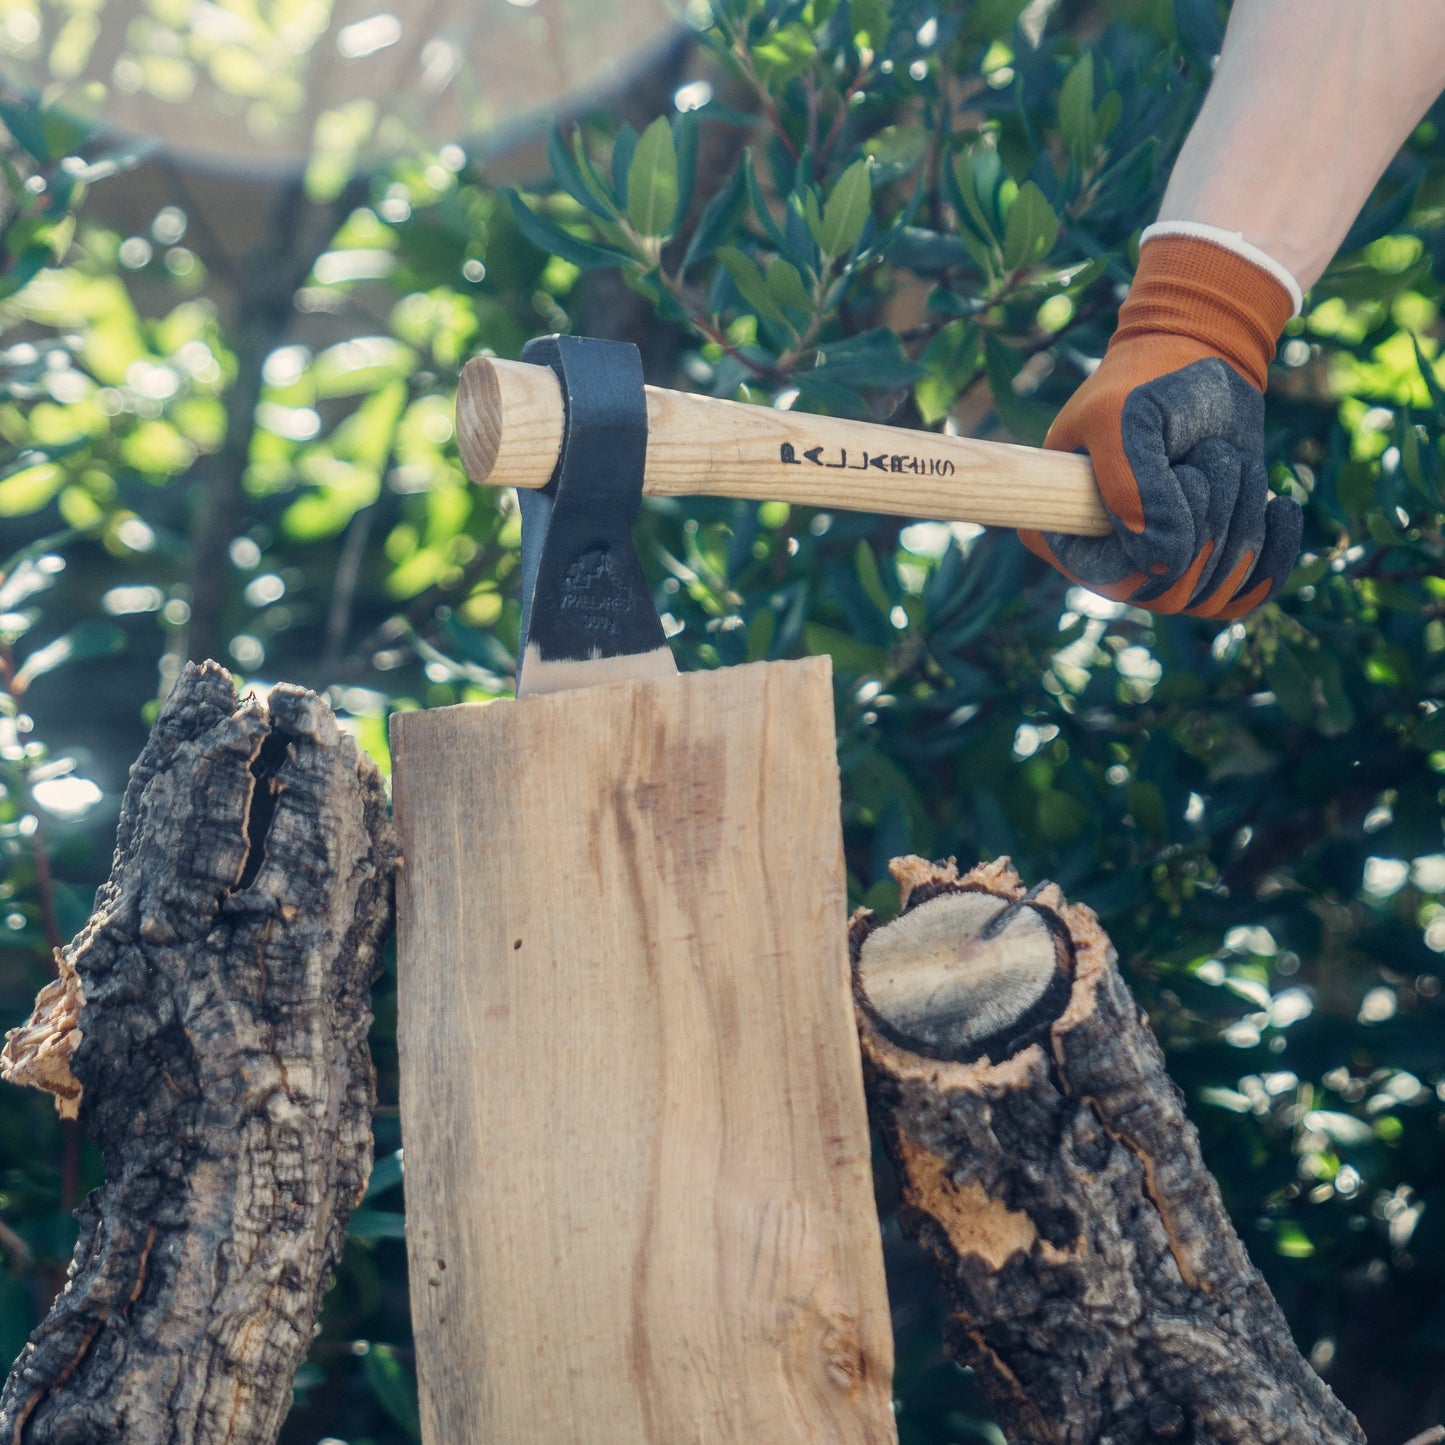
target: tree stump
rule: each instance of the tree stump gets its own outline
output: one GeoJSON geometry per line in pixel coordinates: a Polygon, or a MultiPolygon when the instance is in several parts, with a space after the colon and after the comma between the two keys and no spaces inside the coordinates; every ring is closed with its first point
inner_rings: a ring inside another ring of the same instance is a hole
{"type": "Polygon", "coordinates": [[[929,1250],[939,1269],[950,1312],[946,1344],[958,1362],[973,1367],[1013,1445],[1138,1445],[1188,1441],[1198,1445],[1364,1445],[1360,1428],[1296,1351],[1279,1308],[1234,1233],[1155,1040],[1116,967],[1114,951],[1090,909],[1068,904],[1052,883],[1026,890],[1006,858],[968,872],[910,857],[894,861],[903,910],[886,926],[861,909],[849,923],[855,994],[871,1113],[901,1179],[903,1228],[929,1250]]]}
{"type": "Polygon", "coordinates": [[[390,925],[394,855],[379,775],[317,696],[283,684],[266,704],[237,700],[230,675],[210,662],[188,668],[163,708],[125,792],[112,873],[83,932],[60,954],[61,977],[42,992],[31,1020],[9,1036],[2,1061],[7,1078],[49,1089],[103,1152],[106,1182],[80,1206],[80,1231],[66,1286],[16,1362],[0,1396],[0,1439],[35,1445],[270,1445],[290,1407],[292,1378],[310,1345],[321,1300],[370,1169],[374,1076],[367,1048],[369,990],[390,925]]]}

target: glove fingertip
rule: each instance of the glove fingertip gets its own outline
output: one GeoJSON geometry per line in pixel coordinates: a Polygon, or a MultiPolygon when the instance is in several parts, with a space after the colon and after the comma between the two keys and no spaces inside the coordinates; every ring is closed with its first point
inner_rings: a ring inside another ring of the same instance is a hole
{"type": "Polygon", "coordinates": [[[1283,496],[1274,496],[1265,508],[1266,536],[1256,571],[1273,579],[1274,585],[1271,595],[1285,584],[1293,570],[1302,547],[1304,510],[1294,499],[1283,496]]]}
{"type": "Polygon", "coordinates": [[[1303,534],[1303,509],[1293,498],[1274,495],[1265,507],[1266,536],[1255,565],[1233,599],[1214,614],[1219,620],[1235,620],[1277,595],[1288,581],[1299,553],[1303,534]]]}
{"type": "Polygon", "coordinates": [[[1209,615],[1220,621],[1233,621],[1249,613],[1269,598],[1277,588],[1278,579],[1267,578],[1255,587],[1244,593],[1235,597],[1228,605],[1209,615]]]}

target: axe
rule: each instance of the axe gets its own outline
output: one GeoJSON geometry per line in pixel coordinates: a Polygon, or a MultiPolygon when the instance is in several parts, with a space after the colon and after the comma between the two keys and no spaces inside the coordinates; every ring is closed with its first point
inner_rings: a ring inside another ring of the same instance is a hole
{"type": "Polygon", "coordinates": [[[1087,463],[1080,458],[716,401],[644,387],[634,346],[559,336],[530,343],[522,363],[474,359],[458,389],[458,443],[471,477],[521,489],[524,614],[517,700],[399,714],[391,720],[395,814],[404,857],[398,892],[399,1040],[410,1284],[425,1442],[740,1445],[892,1445],[891,1338],[845,939],[846,898],[830,662],[820,657],[678,675],[633,546],[630,529],[645,493],[708,493],[1085,532],[1108,530],[1087,463]]]}

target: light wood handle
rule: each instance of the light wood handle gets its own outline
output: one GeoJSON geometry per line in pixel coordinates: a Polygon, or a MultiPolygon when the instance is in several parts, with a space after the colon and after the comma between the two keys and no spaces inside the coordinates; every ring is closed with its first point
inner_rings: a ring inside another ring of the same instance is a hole
{"type": "MultiPolygon", "coordinates": [[[[1081,535],[1106,535],[1111,529],[1087,458],[1073,454],[779,410],[650,387],[646,387],[648,434],[644,491],[653,495],[712,495],[1013,527],[1039,528],[1081,535]]],[[[545,486],[560,454],[564,417],[560,384],[550,368],[478,356],[462,371],[457,398],[458,443],[463,464],[472,481],[529,488],[545,486]]]]}

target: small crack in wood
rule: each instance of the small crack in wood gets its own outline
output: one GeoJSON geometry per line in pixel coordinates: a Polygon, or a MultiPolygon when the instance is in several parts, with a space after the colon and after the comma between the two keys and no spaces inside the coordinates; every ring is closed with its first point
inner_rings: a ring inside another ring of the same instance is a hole
{"type": "Polygon", "coordinates": [[[235,891],[244,891],[254,884],[265,862],[265,846],[274,817],[280,792],[278,775],[290,753],[293,737],[281,728],[273,726],[262,743],[250,765],[250,770],[255,781],[244,824],[244,836],[247,853],[235,891]]]}

